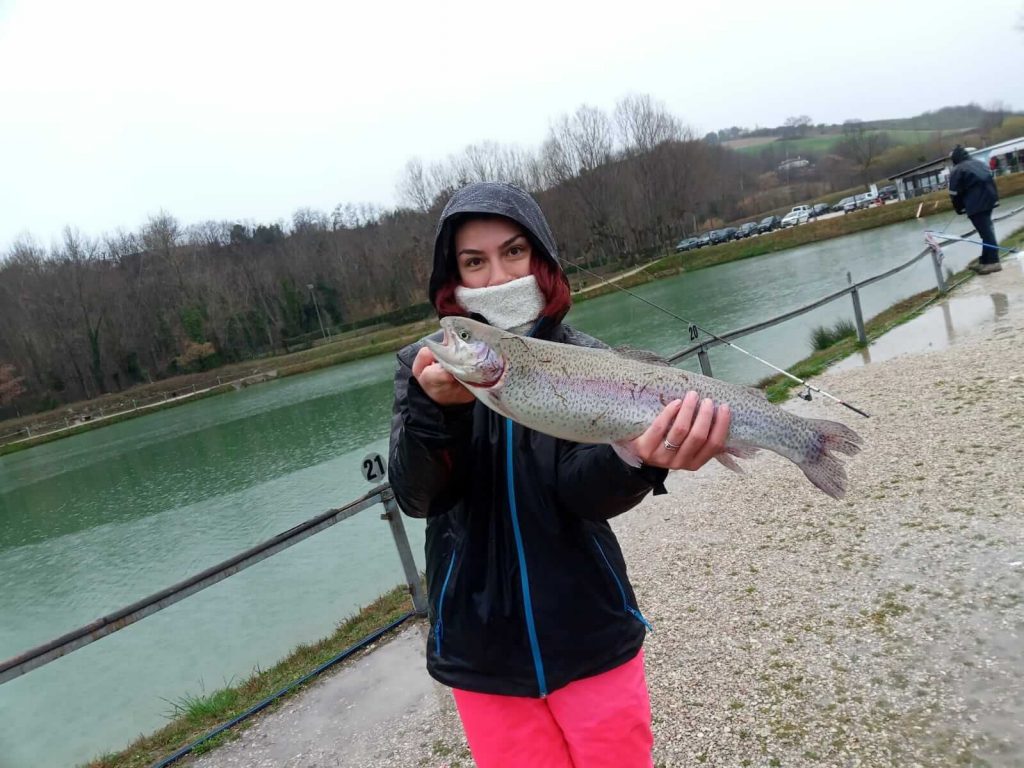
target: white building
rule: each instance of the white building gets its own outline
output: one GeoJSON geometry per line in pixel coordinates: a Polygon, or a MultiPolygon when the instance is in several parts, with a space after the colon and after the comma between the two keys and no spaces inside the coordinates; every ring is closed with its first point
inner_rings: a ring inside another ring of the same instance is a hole
{"type": "Polygon", "coordinates": [[[996,167],[993,171],[998,175],[1017,172],[1024,170],[1024,136],[1004,141],[984,148],[971,151],[971,156],[983,162],[992,167],[991,162],[992,158],[996,158],[996,167]]]}
{"type": "MultiPolygon", "coordinates": [[[[897,188],[899,199],[904,200],[947,187],[951,164],[948,155],[911,168],[889,177],[897,188]]],[[[993,171],[997,176],[1024,170],[1024,135],[979,149],[968,148],[970,156],[992,167],[991,161],[994,157],[997,162],[993,171]]]]}

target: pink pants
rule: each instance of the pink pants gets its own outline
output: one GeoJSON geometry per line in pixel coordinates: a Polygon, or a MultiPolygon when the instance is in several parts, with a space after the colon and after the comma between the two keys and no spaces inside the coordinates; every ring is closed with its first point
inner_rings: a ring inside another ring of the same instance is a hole
{"type": "Polygon", "coordinates": [[[550,694],[544,699],[486,694],[453,689],[454,697],[477,768],[651,768],[653,743],[649,698],[643,667],[643,650],[632,660],[604,673],[576,681],[550,694]]]}

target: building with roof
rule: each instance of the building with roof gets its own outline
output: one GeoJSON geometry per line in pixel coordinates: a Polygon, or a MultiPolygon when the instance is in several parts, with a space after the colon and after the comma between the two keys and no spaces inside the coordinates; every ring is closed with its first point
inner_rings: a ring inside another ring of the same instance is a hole
{"type": "MultiPolygon", "coordinates": [[[[951,164],[948,155],[905,170],[887,178],[897,187],[899,200],[905,200],[947,187],[951,164]]],[[[981,149],[967,148],[971,157],[980,160],[991,168],[994,174],[999,175],[1024,171],[1024,136],[997,143],[981,149]]]]}

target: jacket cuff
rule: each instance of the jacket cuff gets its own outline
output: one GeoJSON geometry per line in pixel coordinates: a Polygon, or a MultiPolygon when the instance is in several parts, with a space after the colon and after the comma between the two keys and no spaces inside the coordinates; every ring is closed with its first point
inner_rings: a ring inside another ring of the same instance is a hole
{"type": "Polygon", "coordinates": [[[652,495],[663,495],[668,493],[664,483],[668,474],[668,469],[644,465],[635,471],[648,482],[653,488],[652,495]]]}

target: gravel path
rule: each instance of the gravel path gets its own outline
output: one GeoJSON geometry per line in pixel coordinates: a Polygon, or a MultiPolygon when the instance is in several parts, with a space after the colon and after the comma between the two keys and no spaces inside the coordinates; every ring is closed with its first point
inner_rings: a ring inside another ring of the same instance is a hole
{"type": "MultiPolygon", "coordinates": [[[[793,465],[770,453],[747,463],[748,475],[741,479],[718,467],[670,476],[668,496],[656,497],[616,522],[640,605],[656,629],[646,643],[658,766],[922,766],[1024,766],[1024,348],[1024,281],[1016,264],[986,284],[967,288],[976,293],[1005,283],[1012,312],[997,326],[960,339],[949,349],[825,375],[817,383],[873,413],[868,421],[820,398],[786,405],[804,415],[842,420],[862,433],[867,450],[847,462],[851,485],[846,500],[835,502],[814,489],[793,465]]],[[[473,766],[448,694],[436,684],[415,705],[334,748],[317,741],[302,754],[257,757],[259,745],[291,708],[293,721],[316,687],[198,762],[205,766],[473,766]]]]}

